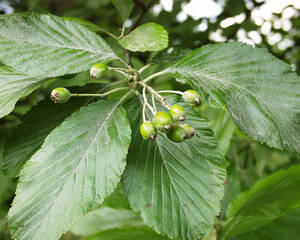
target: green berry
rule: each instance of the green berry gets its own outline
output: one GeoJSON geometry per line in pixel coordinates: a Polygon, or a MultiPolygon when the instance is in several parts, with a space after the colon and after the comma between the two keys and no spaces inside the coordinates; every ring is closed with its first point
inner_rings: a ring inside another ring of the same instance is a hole
{"type": "Polygon", "coordinates": [[[188,90],[183,93],[183,97],[184,101],[190,104],[193,104],[200,105],[201,101],[200,102],[200,97],[199,93],[193,90],[188,90]]]}
{"type": "Polygon", "coordinates": [[[143,138],[147,140],[148,139],[154,140],[155,139],[157,135],[156,131],[151,122],[143,122],[141,126],[140,127],[140,132],[143,137],[143,138]]]}
{"type": "Polygon", "coordinates": [[[179,105],[172,105],[169,111],[171,116],[174,121],[183,121],[185,118],[185,111],[183,107],[179,105]]]}
{"type": "Polygon", "coordinates": [[[185,129],[184,129],[180,126],[179,125],[175,125],[171,130],[167,132],[167,136],[169,139],[170,140],[174,142],[180,142],[184,141],[187,137],[187,135],[185,129]]]}
{"type": "Polygon", "coordinates": [[[164,112],[157,112],[154,116],[152,120],[152,123],[154,127],[160,131],[166,131],[172,128],[173,126],[173,122],[171,117],[168,113],[164,112]]]}
{"type": "Polygon", "coordinates": [[[181,124],[181,127],[185,130],[186,134],[186,138],[188,139],[192,138],[195,134],[195,130],[194,129],[190,124],[184,123],[185,124],[181,124]]]}
{"type": "Polygon", "coordinates": [[[107,73],[108,69],[108,68],[105,64],[100,63],[93,65],[93,66],[90,70],[90,75],[93,79],[94,78],[98,79],[102,77],[107,73]]]}
{"type": "Polygon", "coordinates": [[[54,103],[65,103],[70,99],[71,95],[68,89],[64,88],[57,88],[53,90],[52,90],[50,98],[52,99],[54,103]]]}

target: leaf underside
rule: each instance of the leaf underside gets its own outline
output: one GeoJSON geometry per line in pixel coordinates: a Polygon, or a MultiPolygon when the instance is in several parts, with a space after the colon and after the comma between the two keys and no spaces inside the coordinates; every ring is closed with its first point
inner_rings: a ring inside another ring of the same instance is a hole
{"type": "Polygon", "coordinates": [[[300,153],[300,78],[292,71],[290,66],[261,49],[252,47],[241,43],[234,42],[232,43],[225,43],[208,45],[193,51],[166,71],[173,76],[179,81],[188,84],[201,93],[203,98],[207,98],[207,93],[212,100],[226,105],[231,115],[233,120],[238,127],[248,135],[256,140],[267,143],[269,146],[281,149],[284,148],[291,151],[300,153]]]}
{"type": "Polygon", "coordinates": [[[225,174],[224,160],[221,155],[216,150],[216,142],[212,132],[209,128],[208,121],[193,113],[189,106],[184,105],[189,111],[186,122],[192,124],[196,129],[199,138],[195,137],[182,143],[172,143],[165,136],[160,134],[155,141],[143,140],[139,132],[139,127],[141,123],[141,107],[133,104],[128,110],[128,114],[133,130],[132,141],[127,160],[127,166],[122,179],[125,192],[128,196],[131,207],[136,211],[140,211],[145,223],[154,228],[157,232],[168,235],[170,238],[191,239],[202,239],[210,229],[214,223],[215,217],[220,211],[220,200],[223,198],[225,174]]]}
{"type": "Polygon", "coordinates": [[[125,48],[129,50],[134,52],[137,51],[143,52],[148,51],[158,51],[163,49],[167,47],[168,45],[168,33],[164,28],[164,27],[158,24],[150,22],[151,23],[146,23],[138,27],[126,36],[119,40],[119,43],[125,48]]]}
{"type": "Polygon", "coordinates": [[[80,109],[69,117],[57,128],[50,133],[39,151],[35,153],[23,168],[13,204],[9,212],[9,221],[13,238],[17,240],[30,240],[35,239],[56,240],[85,214],[94,209],[109,195],[113,192],[125,167],[125,160],[130,141],[131,130],[124,109],[119,106],[120,102],[98,101],[80,109]]]}

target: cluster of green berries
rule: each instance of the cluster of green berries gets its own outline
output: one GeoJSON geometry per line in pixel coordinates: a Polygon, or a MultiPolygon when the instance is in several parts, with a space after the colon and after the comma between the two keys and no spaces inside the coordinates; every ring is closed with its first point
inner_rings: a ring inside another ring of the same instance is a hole
{"type": "MultiPolygon", "coordinates": [[[[169,108],[169,113],[165,112],[158,112],[153,116],[152,121],[145,122],[144,121],[140,127],[140,132],[144,139],[149,139],[154,140],[157,136],[157,131],[165,132],[167,136],[171,141],[176,142],[181,142],[187,139],[191,138],[195,135],[195,131],[191,125],[183,122],[185,119],[185,111],[183,107],[179,105],[172,105],[170,109],[169,108]]],[[[184,101],[190,104],[195,105],[200,105],[200,96],[196,91],[192,90],[188,90],[184,92],[183,97],[184,101]]]]}

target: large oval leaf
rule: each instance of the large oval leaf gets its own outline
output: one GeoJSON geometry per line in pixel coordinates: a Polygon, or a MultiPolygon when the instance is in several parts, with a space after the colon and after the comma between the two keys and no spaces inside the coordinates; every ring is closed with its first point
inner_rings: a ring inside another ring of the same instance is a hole
{"type": "Polygon", "coordinates": [[[12,207],[9,213],[9,220],[13,238],[27,240],[37,239],[50,240],[56,240],[86,213],[94,209],[103,201],[105,197],[111,194],[116,186],[125,167],[125,160],[130,140],[130,127],[124,110],[119,106],[120,102],[99,101],[80,109],[65,120],[60,127],[56,128],[46,139],[40,150],[34,154],[24,167],[21,173],[20,181],[12,207]]]}
{"type": "Polygon", "coordinates": [[[191,111],[189,106],[184,105],[188,112],[186,121],[195,127],[199,137],[194,137],[181,143],[174,143],[169,141],[165,135],[159,135],[156,141],[146,141],[140,136],[139,129],[141,122],[141,110],[139,106],[134,106],[129,110],[129,118],[132,124],[133,132],[133,141],[130,148],[127,160],[127,166],[123,176],[123,181],[124,189],[128,196],[132,208],[141,212],[142,217],[146,223],[155,229],[158,233],[167,234],[170,238],[191,239],[189,240],[201,239],[207,234],[214,223],[216,215],[220,212],[220,200],[222,199],[224,191],[225,171],[224,160],[220,153],[216,151],[216,141],[209,127],[209,122],[191,111]]]}
{"type": "Polygon", "coordinates": [[[131,51],[138,51],[142,52],[149,51],[158,51],[163,49],[167,47],[168,45],[168,33],[164,28],[164,27],[158,24],[154,23],[147,23],[138,27],[130,33],[130,34],[119,40],[119,43],[125,48],[131,51]]]}
{"type": "Polygon", "coordinates": [[[44,15],[32,13],[18,14],[4,15],[0,16],[0,43],[1,47],[0,56],[0,60],[7,65],[11,66],[31,76],[35,76],[52,77],[84,71],[89,69],[95,62],[107,62],[118,58],[104,41],[103,39],[80,24],[73,21],[64,20],[58,17],[50,15],[44,15]]]}
{"type": "Polygon", "coordinates": [[[300,153],[300,78],[291,70],[290,66],[274,57],[263,50],[258,48],[254,48],[248,45],[240,43],[222,43],[220,44],[208,45],[193,51],[166,71],[181,81],[190,85],[195,89],[201,92],[204,97],[207,93],[214,101],[225,103],[235,123],[248,135],[259,141],[266,142],[270,147],[282,148],[300,153]]]}

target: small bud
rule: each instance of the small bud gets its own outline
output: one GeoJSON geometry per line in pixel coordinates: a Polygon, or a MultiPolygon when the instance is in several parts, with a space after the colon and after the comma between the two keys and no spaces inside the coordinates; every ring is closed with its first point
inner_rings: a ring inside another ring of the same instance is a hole
{"type": "Polygon", "coordinates": [[[147,140],[147,139],[156,140],[154,139],[158,136],[157,135],[156,131],[151,122],[143,122],[141,126],[140,127],[140,132],[143,137],[143,138],[147,140]]]}
{"type": "Polygon", "coordinates": [[[171,116],[174,121],[184,121],[185,119],[185,111],[183,107],[179,105],[172,105],[169,111],[171,116]]]}
{"type": "Polygon", "coordinates": [[[157,112],[154,116],[152,120],[152,123],[154,127],[160,131],[162,131],[164,132],[169,130],[173,128],[173,122],[171,117],[168,113],[164,112],[157,112]]]}
{"type": "Polygon", "coordinates": [[[184,141],[187,137],[186,135],[186,131],[180,126],[179,125],[175,125],[171,130],[167,132],[167,136],[169,139],[170,140],[174,142],[180,142],[184,141]]]}
{"type": "Polygon", "coordinates": [[[188,139],[192,138],[195,134],[195,130],[194,129],[190,124],[184,123],[185,124],[181,124],[181,126],[186,132],[186,138],[188,139]]]}
{"type": "Polygon", "coordinates": [[[183,97],[184,101],[190,104],[200,105],[201,104],[200,97],[199,93],[193,90],[188,90],[183,93],[183,97]]]}
{"type": "Polygon", "coordinates": [[[94,78],[98,79],[102,77],[107,73],[108,69],[108,67],[104,64],[101,63],[97,64],[93,65],[93,66],[90,70],[90,75],[93,79],[94,78]]]}
{"type": "Polygon", "coordinates": [[[71,95],[68,89],[64,88],[57,88],[53,90],[52,90],[50,98],[51,98],[54,103],[65,103],[70,99],[71,95]]]}

